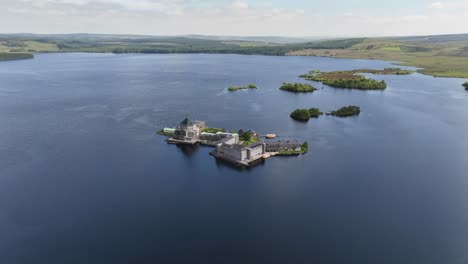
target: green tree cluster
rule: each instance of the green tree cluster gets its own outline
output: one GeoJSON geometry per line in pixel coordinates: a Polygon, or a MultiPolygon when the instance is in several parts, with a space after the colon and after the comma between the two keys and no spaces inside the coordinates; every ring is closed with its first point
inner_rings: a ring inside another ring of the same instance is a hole
{"type": "Polygon", "coordinates": [[[306,93],[313,92],[317,90],[316,88],[309,84],[301,83],[283,83],[283,84],[279,89],[281,90],[298,93],[306,93]]]}
{"type": "Polygon", "coordinates": [[[301,149],[302,153],[307,153],[308,151],[308,143],[307,141],[305,142],[301,145],[301,149]]]}
{"type": "Polygon", "coordinates": [[[295,120],[305,122],[309,120],[310,118],[310,114],[308,109],[297,109],[291,113],[290,116],[292,118],[295,120]]]}
{"type": "Polygon", "coordinates": [[[331,115],[339,117],[346,117],[358,115],[360,114],[360,107],[356,106],[345,106],[347,107],[343,107],[335,111],[333,111],[329,114],[331,115]]]}
{"type": "Polygon", "coordinates": [[[353,71],[343,72],[332,72],[322,73],[318,71],[313,71],[308,74],[301,75],[300,77],[310,80],[323,83],[329,86],[337,88],[342,88],[364,90],[383,90],[387,88],[387,85],[385,81],[379,81],[365,77],[360,75],[356,75],[353,71]]]}
{"type": "Polygon", "coordinates": [[[15,40],[7,40],[4,44],[5,46],[10,47],[27,47],[27,43],[26,45],[23,41],[15,40]]]}
{"type": "Polygon", "coordinates": [[[246,133],[243,133],[240,137],[241,140],[245,142],[250,142],[252,139],[252,134],[248,132],[244,132],[246,133]]]}
{"type": "Polygon", "coordinates": [[[0,52],[0,61],[5,60],[13,60],[28,59],[32,59],[34,56],[32,54],[26,53],[4,53],[0,52]]]}
{"type": "Polygon", "coordinates": [[[312,108],[310,109],[309,110],[309,114],[311,118],[317,118],[322,115],[324,114],[319,110],[321,109],[316,108],[312,108]]]}
{"type": "Polygon", "coordinates": [[[362,90],[383,90],[387,88],[386,82],[382,80],[383,81],[378,81],[371,79],[363,78],[361,79],[349,79],[327,80],[323,82],[324,84],[337,88],[357,89],[362,90]]]}
{"type": "Polygon", "coordinates": [[[297,109],[290,114],[290,117],[298,121],[305,122],[306,122],[311,118],[317,118],[321,115],[323,114],[319,109],[315,108],[310,108],[312,109],[297,109]]]}

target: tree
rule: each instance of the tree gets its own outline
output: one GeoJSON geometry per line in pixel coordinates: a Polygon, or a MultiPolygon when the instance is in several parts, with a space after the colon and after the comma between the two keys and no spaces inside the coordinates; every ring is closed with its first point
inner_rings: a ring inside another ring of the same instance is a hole
{"type": "Polygon", "coordinates": [[[308,109],[298,109],[291,113],[290,117],[298,121],[306,122],[307,121],[310,119],[310,113],[308,109]]]}
{"type": "Polygon", "coordinates": [[[248,142],[251,141],[252,137],[251,133],[247,132],[245,132],[241,137],[242,141],[248,142]]]}

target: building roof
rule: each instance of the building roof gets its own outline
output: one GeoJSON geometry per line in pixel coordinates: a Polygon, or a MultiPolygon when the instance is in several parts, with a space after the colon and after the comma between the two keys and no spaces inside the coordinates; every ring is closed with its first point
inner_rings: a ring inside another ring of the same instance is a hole
{"type": "Polygon", "coordinates": [[[180,124],[181,127],[186,127],[195,125],[194,124],[194,123],[190,118],[188,115],[180,124]]]}
{"type": "Polygon", "coordinates": [[[247,147],[249,148],[255,148],[263,145],[265,143],[261,142],[258,142],[253,144],[249,146],[247,147]]]}
{"type": "Polygon", "coordinates": [[[247,148],[247,147],[241,144],[230,144],[222,143],[222,147],[233,149],[241,151],[247,148]]]}

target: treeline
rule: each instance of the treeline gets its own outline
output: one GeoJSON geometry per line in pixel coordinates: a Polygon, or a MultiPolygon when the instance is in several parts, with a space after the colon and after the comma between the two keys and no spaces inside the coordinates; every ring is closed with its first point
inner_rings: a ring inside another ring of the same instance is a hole
{"type": "Polygon", "coordinates": [[[329,86],[337,88],[357,89],[362,90],[382,90],[387,88],[387,85],[385,81],[377,81],[377,80],[362,78],[364,79],[347,79],[327,80],[323,81],[323,83],[329,86]]]}
{"type": "Polygon", "coordinates": [[[23,41],[13,40],[7,40],[3,45],[7,46],[8,47],[27,47],[27,46],[23,41]]]}
{"type": "Polygon", "coordinates": [[[262,55],[281,56],[287,54],[287,49],[280,47],[260,46],[252,47],[232,46],[234,47],[210,48],[182,47],[165,47],[143,48],[121,47],[116,48],[111,51],[116,54],[131,53],[156,54],[186,53],[191,54],[197,53],[214,54],[230,54],[253,55],[262,55]]]}
{"type": "Polygon", "coordinates": [[[153,39],[142,39],[127,41],[124,42],[125,46],[122,45],[113,49],[112,52],[117,54],[128,53],[160,53],[164,54],[171,53],[208,53],[231,54],[256,55],[263,55],[282,56],[293,51],[307,49],[346,49],[363,42],[365,38],[354,39],[332,40],[297,44],[275,45],[263,45],[259,42],[257,46],[242,46],[222,41],[186,38],[182,37],[173,37],[175,38],[153,39]],[[159,44],[154,44],[156,42],[159,44]]]}
{"type": "Polygon", "coordinates": [[[34,56],[32,54],[26,53],[0,53],[0,61],[11,60],[29,59],[32,59],[34,56]]]}
{"type": "Polygon", "coordinates": [[[166,54],[171,53],[208,53],[231,54],[258,55],[266,55],[281,56],[293,51],[308,49],[344,49],[349,48],[364,41],[364,38],[354,39],[343,39],[312,42],[291,44],[272,44],[261,42],[252,42],[254,45],[239,45],[238,42],[208,39],[202,39],[183,37],[150,37],[138,38],[124,37],[76,35],[66,36],[68,35],[48,35],[44,36],[3,36],[2,40],[6,46],[22,48],[27,46],[23,41],[35,41],[43,43],[54,44],[58,47],[60,52],[112,52],[117,54],[128,53],[143,53],[147,54],[156,53],[166,54]]]}
{"type": "Polygon", "coordinates": [[[364,42],[365,38],[354,38],[350,39],[346,39],[330,40],[300,44],[296,44],[288,45],[291,50],[290,51],[305,49],[345,49],[350,48],[355,45],[364,42]]]}

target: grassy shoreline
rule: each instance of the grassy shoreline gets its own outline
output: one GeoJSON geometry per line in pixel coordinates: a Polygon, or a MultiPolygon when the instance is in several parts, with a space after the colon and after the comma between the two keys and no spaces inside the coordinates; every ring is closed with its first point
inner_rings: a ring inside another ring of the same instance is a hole
{"type": "Polygon", "coordinates": [[[306,49],[289,52],[285,55],[292,56],[312,56],[351,59],[359,59],[380,60],[392,62],[395,65],[414,67],[419,68],[415,71],[419,73],[436,77],[468,78],[468,42],[444,42],[440,43],[423,41],[416,42],[412,42],[400,40],[378,38],[374,39],[370,38],[349,48],[343,49],[306,49]]]}

